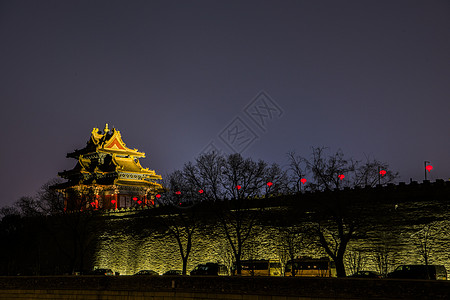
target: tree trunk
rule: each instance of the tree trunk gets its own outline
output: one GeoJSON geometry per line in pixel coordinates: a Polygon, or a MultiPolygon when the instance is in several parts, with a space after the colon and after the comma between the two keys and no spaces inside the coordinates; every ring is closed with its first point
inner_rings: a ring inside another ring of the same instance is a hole
{"type": "Polygon", "coordinates": [[[236,257],[236,273],[239,277],[241,274],[242,269],[241,262],[240,257],[238,257],[240,258],[236,257]]]}
{"type": "Polygon", "coordinates": [[[345,264],[344,266],[343,256],[337,256],[334,260],[336,267],[336,271],[337,277],[346,277],[345,264]]]}
{"type": "Polygon", "coordinates": [[[187,275],[187,263],[188,257],[186,254],[186,256],[182,258],[183,265],[182,274],[183,276],[187,275]]]}

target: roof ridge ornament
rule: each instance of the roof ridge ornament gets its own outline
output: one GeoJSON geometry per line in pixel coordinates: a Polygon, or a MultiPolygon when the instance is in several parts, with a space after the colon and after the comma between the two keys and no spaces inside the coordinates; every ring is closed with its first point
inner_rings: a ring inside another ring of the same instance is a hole
{"type": "Polygon", "coordinates": [[[104,134],[108,133],[110,131],[108,127],[108,123],[106,123],[105,126],[104,130],[104,134]]]}

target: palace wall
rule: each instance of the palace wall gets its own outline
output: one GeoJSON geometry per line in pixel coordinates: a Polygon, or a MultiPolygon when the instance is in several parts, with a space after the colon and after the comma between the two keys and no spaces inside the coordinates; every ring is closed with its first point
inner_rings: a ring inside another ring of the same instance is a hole
{"type": "MultiPolygon", "coordinates": [[[[435,183],[425,182],[421,184],[416,183],[374,188],[341,191],[341,198],[351,198],[360,201],[359,207],[363,212],[365,224],[358,229],[355,239],[351,240],[347,248],[349,255],[360,251],[365,270],[376,270],[374,258],[375,252],[385,249],[389,256],[389,270],[400,264],[423,264],[417,242],[427,224],[431,227],[431,235],[427,243],[430,248],[429,264],[444,264],[450,272],[450,186],[450,182],[438,181],[435,183]]],[[[163,226],[156,220],[165,214],[165,208],[161,206],[154,209],[110,211],[101,216],[105,218],[104,227],[99,234],[92,260],[92,267],[109,268],[121,274],[133,274],[140,270],[154,270],[161,274],[169,270],[182,270],[182,263],[179,248],[174,238],[164,233],[163,226]]],[[[300,195],[254,200],[255,206],[265,209],[249,245],[244,250],[244,259],[280,259],[279,225],[276,221],[286,217],[286,210],[295,221],[296,208],[309,209],[309,203],[332,197],[332,193],[305,193],[300,195]]],[[[212,209],[193,239],[193,244],[188,263],[188,272],[200,263],[212,262],[229,263],[231,251],[215,214],[212,209]]],[[[317,257],[327,256],[318,245],[313,244],[303,248],[302,255],[317,257]]],[[[295,225],[307,225],[315,222],[313,217],[308,220],[299,218],[295,225]]]]}

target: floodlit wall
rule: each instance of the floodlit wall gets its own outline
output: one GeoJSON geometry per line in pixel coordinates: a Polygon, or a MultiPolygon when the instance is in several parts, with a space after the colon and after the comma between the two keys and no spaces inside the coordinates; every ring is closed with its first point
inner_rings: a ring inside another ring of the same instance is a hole
{"type": "MultiPolygon", "coordinates": [[[[360,268],[366,270],[377,270],[376,256],[388,252],[388,271],[401,264],[422,264],[423,260],[420,254],[420,243],[425,235],[425,230],[429,230],[427,245],[430,249],[429,264],[443,264],[450,272],[450,214],[448,209],[449,201],[449,186],[446,182],[436,187],[431,184],[425,185],[411,185],[390,186],[373,192],[370,201],[379,197],[388,197],[389,201],[381,201],[379,205],[372,203],[369,209],[373,211],[373,219],[370,225],[358,230],[355,238],[348,243],[346,262],[348,275],[353,270],[356,256],[360,264],[360,268]],[[425,190],[431,186],[433,193],[429,194],[425,190]]],[[[182,270],[182,262],[178,245],[173,237],[161,233],[161,224],[147,224],[152,220],[145,217],[145,211],[120,211],[108,213],[110,218],[106,220],[106,230],[101,233],[93,260],[93,267],[109,268],[121,274],[133,274],[140,270],[154,270],[161,274],[169,270],[182,270]],[[145,226],[133,224],[137,219],[141,219],[145,226]]],[[[217,221],[212,216],[193,238],[193,247],[189,258],[187,270],[192,270],[198,263],[215,262],[228,264],[231,258],[231,250],[217,221]]],[[[244,250],[243,259],[276,259],[281,257],[278,227],[261,221],[253,236],[244,250]]],[[[327,255],[316,243],[304,248],[301,255],[319,258],[327,255]]],[[[272,217],[278,218],[275,212],[272,217]]]]}

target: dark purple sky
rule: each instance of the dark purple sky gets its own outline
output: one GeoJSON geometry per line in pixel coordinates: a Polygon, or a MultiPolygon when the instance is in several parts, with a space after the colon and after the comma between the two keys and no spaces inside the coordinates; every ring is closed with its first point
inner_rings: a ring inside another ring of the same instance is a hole
{"type": "Polygon", "coordinates": [[[76,161],[65,158],[66,153],[84,146],[94,126],[103,129],[105,122],[120,130],[127,146],[147,153],[142,165],[163,174],[182,167],[184,163],[195,158],[210,142],[223,151],[230,153],[227,143],[245,155],[286,165],[286,153],[293,150],[308,157],[311,146],[328,146],[333,150],[340,148],[348,155],[360,159],[368,155],[387,162],[400,173],[402,181],[422,180],[424,159],[435,166],[430,178],[450,178],[450,1],[402,1],[174,1],[0,1],[0,7],[1,153],[0,206],[11,204],[23,195],[34,195],[40,186],[63,170],[72,168],[76,161]],[[255,118],[255,108],[268,117],[255,118]],[[275,111],[264,109],[263,101],[275,111]],[[230,135],[237,127],[239,135],[230,135]],[[262,127],[255,122],[265,121],[262,127]]]}

